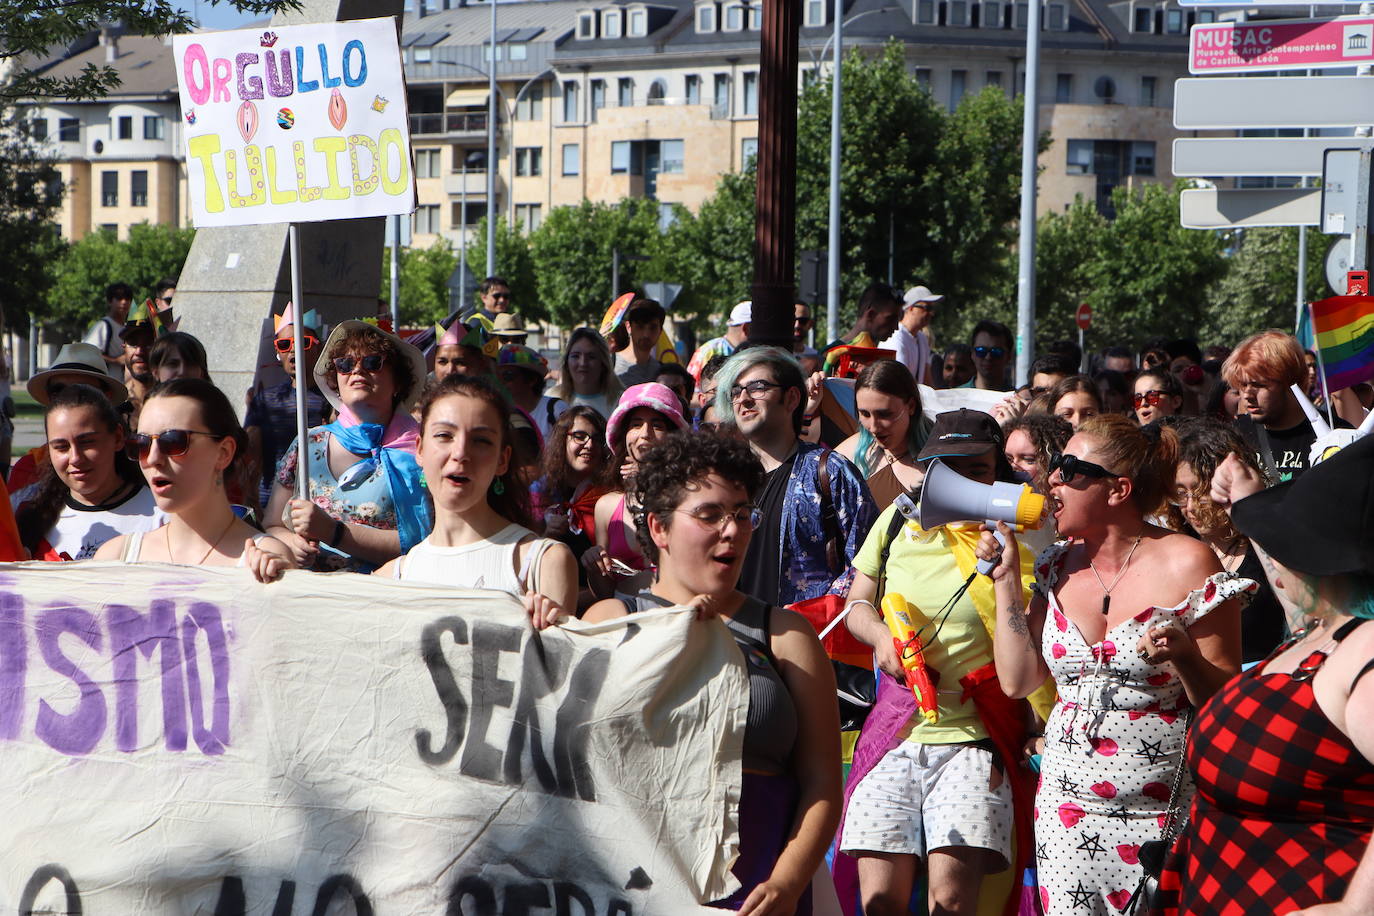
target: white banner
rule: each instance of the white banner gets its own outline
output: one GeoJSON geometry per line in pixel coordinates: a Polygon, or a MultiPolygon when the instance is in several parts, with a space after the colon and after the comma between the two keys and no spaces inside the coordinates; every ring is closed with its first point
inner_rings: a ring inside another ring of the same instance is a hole
{"type": "Polygon", "coordinates": [[[481,914],[543,912],[581,916],[713,912],[697,905],[734,890],[728,869],[736,848],[741,745],[749,698],[742,657],[723,623],[697,623],[689,610],[655,611],[605,625],[533,633],[516,601],[499,593],[455,591],[344,574],[289,573],[282,582],[262,587],[241,570],[84,563],[0,566],[0,767],[7,787],[0,799],[0,913],[79,912],[89,916],[144,914],[481,914]]]}
{"type": "Polygon", "coordinates": [[[410,213],[415,201],[405,87],[394,19],[381,18],[246,30],[203,32],[173,37],[193,224],[197,227],[313,221],[410,213]]]}

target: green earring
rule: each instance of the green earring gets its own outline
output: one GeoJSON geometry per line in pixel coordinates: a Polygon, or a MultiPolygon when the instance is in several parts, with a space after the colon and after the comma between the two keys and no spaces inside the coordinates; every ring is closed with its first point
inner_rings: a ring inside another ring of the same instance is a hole
{"type": "Polygon", "coordinates": [[[419,476],[419,484],[422,488],[427,489],[427,481],[424,473],[421,469],[419,476]]]}
{"type": "Polygon", "coordinates": [[[503,494],[505,490],[503,481],[498,477],[494,482],[492,488],[495,495],[499,496],[503,494]]]}

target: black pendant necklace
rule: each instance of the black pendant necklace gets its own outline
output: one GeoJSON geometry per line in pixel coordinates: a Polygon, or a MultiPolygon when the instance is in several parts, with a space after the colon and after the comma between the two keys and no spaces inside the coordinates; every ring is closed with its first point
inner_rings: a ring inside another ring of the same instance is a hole
{"type": "Polygon", "coordinates": [[[1110,586],[1104,584],[1101,577],[1090,558],[1089,566],[1098,582],[1104,593],[1102,601],[1101,612],[1105,619],[1109,615],[1111,599],[1111,593],[1121,580],[1128,568],[1132,557],[1144,535],[1139,535],[1135,540],[1122,565],[1110,586]]]}

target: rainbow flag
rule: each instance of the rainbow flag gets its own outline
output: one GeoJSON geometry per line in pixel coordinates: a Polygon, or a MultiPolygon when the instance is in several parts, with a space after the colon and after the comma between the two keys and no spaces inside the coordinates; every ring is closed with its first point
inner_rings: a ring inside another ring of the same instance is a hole
{"type": "Polygon", "coordinates": [[[1374,296],[1337,296],[1311,303],[1312,331],[1323,362],[1328,390],[1335,391],[1374,378],[1374,296]]]}

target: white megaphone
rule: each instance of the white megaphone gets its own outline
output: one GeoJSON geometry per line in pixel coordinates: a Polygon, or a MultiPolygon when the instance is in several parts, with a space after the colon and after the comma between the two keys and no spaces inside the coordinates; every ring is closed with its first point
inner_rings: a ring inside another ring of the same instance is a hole
{"type": "MultiPolygon", "coordinates": [[[[1003,521],[1019,530],[1039,528],[1044,520],[1045,498],[1026,484],[999,482],[985,484],[964,477],[937,459],[932,461],[926,473],[921,492],[918,523],[925,530],[954,522],[967,521],[985,522],[994,526],[993,531],[999,542],[1006,543],[995,527],[996,522],[1003,521]]],[[[980,560],[977,566],[978,573],[987,576],[997,564],[998,560],[980,560]]]]}

